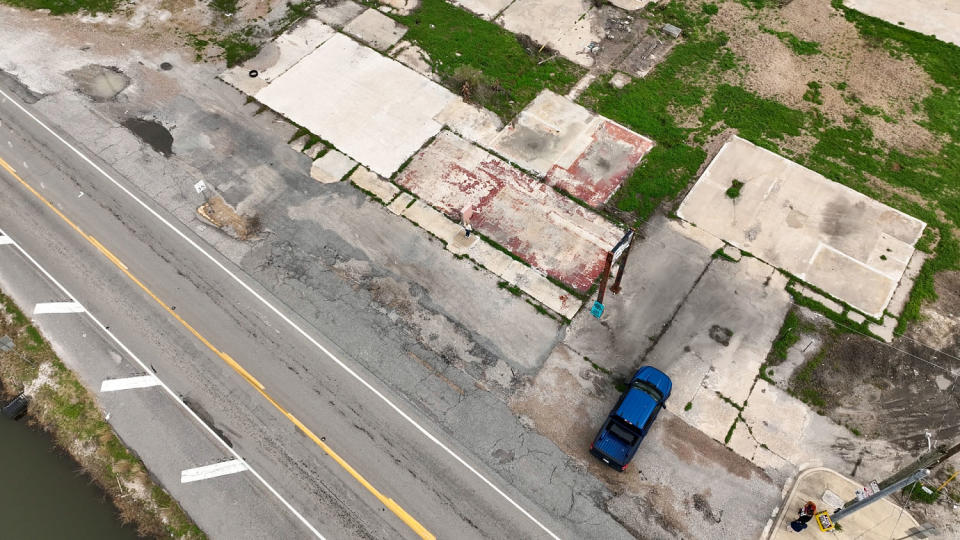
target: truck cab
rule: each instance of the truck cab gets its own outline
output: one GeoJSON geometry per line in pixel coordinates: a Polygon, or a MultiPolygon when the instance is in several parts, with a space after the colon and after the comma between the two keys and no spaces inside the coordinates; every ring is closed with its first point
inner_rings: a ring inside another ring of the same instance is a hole
{"type": "Polygon", "coordinates": [[[612,410],[591,445],[590,453],[613,468],[623,472],[636,453],[640,444],[649,431],[660,410],[665,407],[665,403],[672,389],[672,383],[668,376],[659,370],[650,366],[644,366],[638,370],[612,410]]]}

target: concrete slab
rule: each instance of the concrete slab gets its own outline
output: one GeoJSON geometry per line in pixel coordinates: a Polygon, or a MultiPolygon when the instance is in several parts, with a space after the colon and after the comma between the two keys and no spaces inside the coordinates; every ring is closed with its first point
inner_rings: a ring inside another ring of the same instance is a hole
{"type": "Polygon", "coordinates": [[[486,20],[491,20],[515,0],[451,0],[450,3],[457,5],[480,16],[486,20]]]}
{"type": "MultiPolygon", "coordinates": [[[[796,517],[799,510],[807,501],[813,501],[820,510],[836,510],[832,505],[837,496],[844,501],[853,499],[857,490],[862,488],[864,482],[855,481],[829,469],[819,467],[803,471],[798,477],[785,500],[769,536],[770,540],[787,539],[820,539],[825,536],[813,522],[804,530],[798,533],[788,528],[788,523],[796,517]]],[[[843,519],[841,530],[830,531],[829,536],[841,540],[888,540],[892,538],[909,538],[919,524],[911,514],[898,506],[889,497],[880,500],[843,519]]]]}
{"type": "Polygon", "coordinates": [[[330,0],[322,3],[314,8],[314,16],[321,21],[336,28],[341,28],[366,10],[366,7],[351,0],[330,0]]]}
{"type": "Polygon", "coordinates": [[[797,283],[790,287],[796,292],[805,297],[815,301],[821,304],[829,311],[839,314],[843,312],[844,308],[842,305],[831,299],[801,284],[797,283]]]}
{"type": "MultiPolygon", "coordinates": [[[[402,209],[400,213],[444,242],[448,250],[459,256],[465,255],[482,266],[488,271],[498,276],[555,312],[569,319],[574,317],[582,306],[582,302],[560,287],[552,283],[537,271],[518,262],[486,242],[480,241],[476,235],[466,238],[464,228],[422,201],[418,200],[411,205],[402,209]]],[[[398,200],[409,194],[404,193],[399,196],[398,200]]]]}
{"type": "MultiPolygon", "coordinates": [[[[579,314],[567,330],[565,342],[581,354],[621,377],[629,377],[637,368],[646,351],[654,345],[710,263],[712,254],[722,243],[713,237],[692,235],[698,229],[680,221],[672,221],[663,216],[655,216],[644,230],[644,238],[636,238],[622,282],[622,293],[606,295],[604,320],[598,320],[586,311],[579,314]]],[[[672,405],[687,403],[671,399],[672,405]]]]}
{"type": "Polygon", "coordinates": [[[899,317],[909,299],[910,293],[916,278],[922,268],[923,264],[930,255],[920,251],[915,251],[909,262],[893,295],[886,309],[886,311],[899,317]]]}
{"type": "Polygon", "coordinates": [[[869,330],[881,338],[888,343],[892,341],[894,337],[894,331],[898,323],[897,319],[888,315],[883,318],[881,325],[873,324],[868,325],[869,330]]]}
{"type": "Polygon", "coordinates": [[[311,177],[320,182],[325,183],[332,183],[341,181],[356,165],[356,162],[340,152],[334,150],[330,150],[320,158],[313,162],[310,173],[311,177]]]}
{"type": "Polygon", "coordinates": [[[619,8],[629,11],[635,11],[644,8],[648,4],[652,2],[656,2],[656,0],[610,0],[610,3],[619,8]]]}
{"type": "Polygon", "coordinates": [[[269,83],[277,78],[336,33],[333,28],[315,19],[307,19],[291,30],[281,35],[264,47],[255,59],[250,62],[244,64],[245,69],[252,64],[251,69],[259,69],[261,78],[269,83]]]}
{"type": "Polygon", "coordinates": [[[921,221],[882,204],[782,157],[734,136],[718,153],[681,205],[678,215],[743,250],[748,251],[775,266],[786,270],[873,317],[880,317],[901,277],[925,225],[921,221]],[[735,179],[743,185],[734,199],[727,193],[735,179]]]}
{"type": "Polygon", "coordinates": [[[350,175],[349,180],[362,189],[372,194],[378,199],[385,204],[391,202],[397,195],[401,191],[396,186],[389,182],[384,180],[374,173],[364,167],[360,166],[350,175]]]}
{"type": "Polygon", "coordinates": [[[870,15],[924,34],[932,34],[940,40],[960,46],[960,3],[955,0],[845,0],[844,5],[870,15]]]}
{"type": "Polygon", "coordinates": [[[723,443],[730,427],[738,417],[740,411],[722,399],[715,392],[703,389],[695,395],[691,401],[685,402],[672,399],[668,400],[668,409],[692,426],[719,442],[723,443]],[[686,404],[690,402],[690,409],[686,410],[686,404]]]}
{"type": "Polygon", "coordinates": [[[740,406],[746,401],[760,368],[792,302],[785,289],[786,279],[776,270],[754,258],[744,257],[738,264],[715,258],[671,321],[669,327],[646,357],[645,361],[669,374],[673,381],[674,406],[684,404],[704,389],[717,392],[740,406]]]}
{"type": "Polygon", "coordinates": [[[804,403],[762,379],[757,379],[746,406],[741,415],[758,445],[764,445],[772,452],[793,463],[802,463],[805,459],[806,453],[799,441],[810,423],[810,417],[815,413],[804,403]]]}
{"type": "Polygon", "coordinates": [[[457,98],[452,93],[397,62],[361,45],[338,33],[255,95],[258,100],[331,143],[343,152],[383,177],[389,177],[418,149],[443,126],[432,119],[450,102],[457,98]]]}
{"type": "Polygon", "coordinates": [[[324,152],[327,148],[324,144],[319,142],[315,142],[314,144],[304,150],[304,153],[313,160],[316,160],[319,155],[324,152]]]}
{"type": "Polygon", "coordinates": [[[386,9],[393,8],[393,11],[402,14],[407,14],[418,8],[420,4],[420,0],[384,0],[380,3],[385,4],[380,8],[386,9]]]}
{"type": "Polygon", "coordinates": [[[488,110],[466,102],[460,99],[451,102],[435,117],[436,121],[443,123],[460,136],[466,139],[486,147],[490,147],[502,128],[502,123],[497,115],[488,110]]]}
{"type": "Polygon", "coordinates": [[[532,266],[581,291],[586,291],[602,271],[606,254],[623,235],[622,231],[608,222],[484,150],[445,130],[415,157],[395,181],[449,216],[458,219],[465,208],[473,208],[471,223],[476,230],[506,248],[532,266]]]}
{"type": "Polygon", "coordinates": [[[547,90],[542,92],[493,141],[491,148],[511,161],[544,177],[549,185],[557,187],[595,207],[606,202],[652,147],[653,141],[631,131],[616,123],[594,114],[568,99],[547,90]]]}
{"type": "Polygon", "coordinates": [[[596,21],[597,11],[592,9],[592,3],[587,0],[516,0],[497,18],[498,22],[513,33],[528,35],[538,43],[551,47],[564,57],[582,66],[589,67],[594,63],[593,57],[585,51],[591,43],[599,43],[603,37],[601,24],[596,21]]]}
{"type": "Polygon", "coordinates": [[[440,77],[434,72],[429,55],[420,47],[404,40],[399,42],[391,50],[390,55],[398,61],[420,74],[436,82],[441,82],[440,77]]]}
{"type": "Polygon", "coordinates": [[[407,28],[397,23],[391,18],[376,9],[369,8],[344,26],[343,31],[355,37],[376,49],[383,51],[388,49],[399,41],[406,32],[407,28]]]}
{"type": "Polygon", "coordinates": [[[397,215],[401,215],[408,206],[415,200],[414,197],[407,193],[401,192],[387,207],[391,212],[397,215]]]}

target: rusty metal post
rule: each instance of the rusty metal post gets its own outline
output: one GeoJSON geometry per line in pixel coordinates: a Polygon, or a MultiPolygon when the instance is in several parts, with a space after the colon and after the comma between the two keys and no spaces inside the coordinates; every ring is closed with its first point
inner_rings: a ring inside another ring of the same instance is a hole
{"type": "Polygon", "coordinates": [[[606,284],[609,278],[610,273],[613,261],[613,252],[608,252],[606,257],[606,261],[604,270],[600,285],[599,293],[596,301],[602,305],[606,289],[606,284]]]}
{"type": "Polygon", "coordinates": [[[632,240],[623,255],[618,270],[614,283],[610,289],[612,293],[617,294],[621,293],[621,282],[633,243],[632,240]]]}

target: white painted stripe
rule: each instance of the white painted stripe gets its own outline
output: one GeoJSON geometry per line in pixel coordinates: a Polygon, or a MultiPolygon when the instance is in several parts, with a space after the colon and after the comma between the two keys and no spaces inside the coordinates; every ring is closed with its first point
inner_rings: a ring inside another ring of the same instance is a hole
{"type": "Polygon", "coordinates": [[[0,245],[10,245],[14,243],[12,239],[7,236],[3,235],[0,235],[0,245]]]}
{"type": "MultiPolygon", "coordinates": [[[[241,459],[240,455],[231,447],[205,422],[165,383],[158,378],[159,384],[170,398],[181,407],[187,416],[191,418],[206,432],[228,453],[232,455],[237,459],[241,459]]],[[[315,536],[321,540],[325,540],[324,536],[259,473],[247,464],[247,470],[286,508],[315,536]]],[[[89,312],[85,313],[101,330],[107,336],[145,371],[151,369],[145,363],[95,316],[89,312]]],[[[48,279],[67,296],[75,300],[77,299],[21,246],[15,243],[16,249],[48,279]]],[[[0,89],[0,95],[5,95],[2,89],[0,89]]],[[[0,230],[0,235],[5,235],[4,231],[0,230]]]]}
{"type": "Polygon", "coordinates": [[[106,392],[116,391],[132,389],[144,388],[161,385],[159,379],[153,375],[145,375],[116,379],[109,379],[102,381],[100,392],[106,392]]]}
{"type": "Polygon", "coordinates": [[[79,313],[86,312],[83,306],[77,302],[71,301],[66,302],[55,302],[37,303],[34,308],[33,313],[34,315],[45,314],[56,314],[79,313]]]}
{"type": "MultiPolygon", "coordinates": [[[[347,373],[393,410],[426,438],[435,444],[553,539],[560,540],[559,536],[554,533],[522,506],[458,454],[452,450],[361,376],[234,273],[225,265],[136,195],[44,123],[0,88],[0,95],[10,100],[13,105],[43,128],[128,196],[216,266],[250,294],[328,357],[347,373]]],[[[258,473],[257,478],[279,499],[318,537],[323,538],[321,534],[297,511],[272,488],[258,473]]],[[[200,420],[193,411],[187,408],[196,418],[200,420]]],[[[103,326],[98,320],[98,325],[103,326]]]]}
{"type": "Polygon", "coordinates": [[[181,471],[181,483],[189,483],[218,477],[226,475],[233,474],[247,470],[247,465],[241,460],[235,459],[228,461],[222,462],[196,468],[189,469],[181,471]]]}

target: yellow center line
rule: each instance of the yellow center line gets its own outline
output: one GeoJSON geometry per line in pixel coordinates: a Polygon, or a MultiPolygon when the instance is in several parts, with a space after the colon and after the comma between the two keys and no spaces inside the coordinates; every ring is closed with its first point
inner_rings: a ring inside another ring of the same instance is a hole
{"type": "Polygon", "coordinates": [[[14,168],[0,157],[0,166],[5,170],[39,200],[118,268],[134,283],[210,350],[241,376],[283,415],[385,506],[389,509],[411,529],[423,539],[435,540],[435,536],[431,533],[392,499],[384,495],[371,484],[304,424],[267,393],[263,384],[227,354],[217,348],[155,294],[129,270],[124,263],[91,235],[86,233],[60,210],[28,183],[19,176],[14,168]]]}

